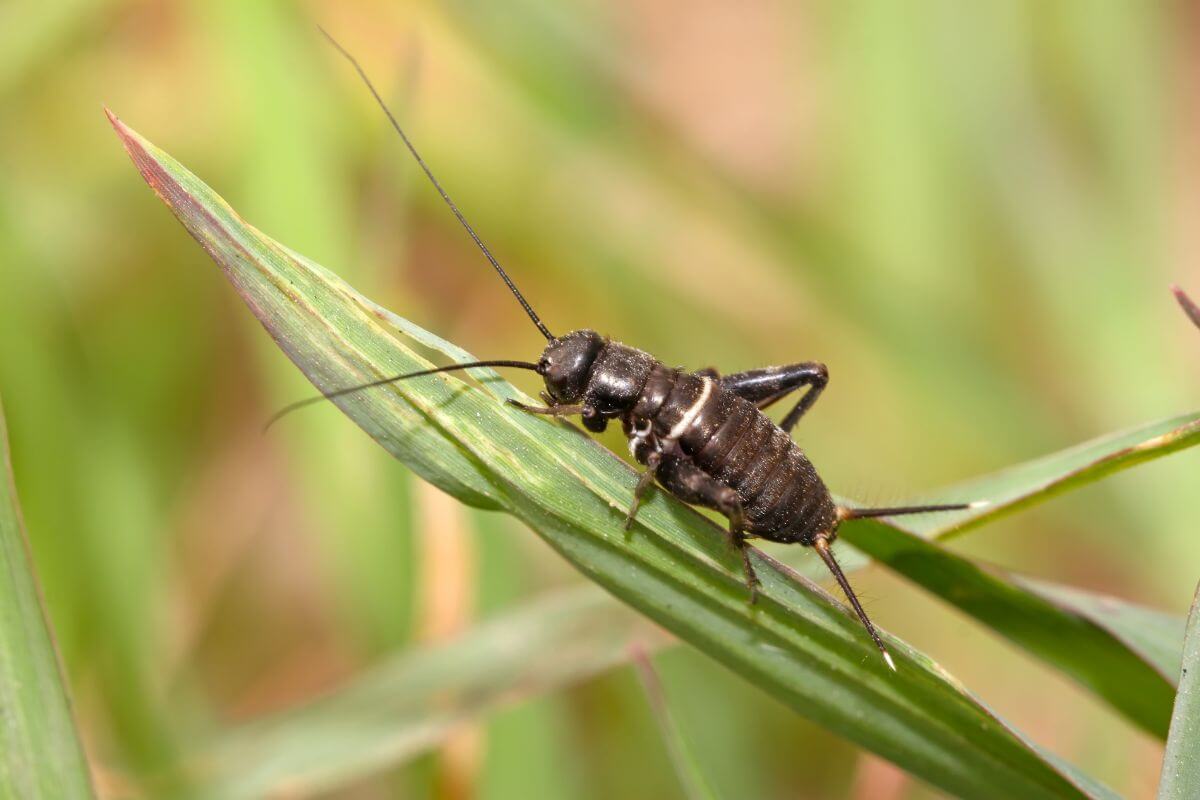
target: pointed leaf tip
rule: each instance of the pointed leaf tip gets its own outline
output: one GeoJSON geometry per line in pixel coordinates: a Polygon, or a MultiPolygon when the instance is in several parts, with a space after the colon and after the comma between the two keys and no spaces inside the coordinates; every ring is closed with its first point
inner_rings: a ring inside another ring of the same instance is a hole
{"type": "Polygon", "coordinates": [[[187,188],[181,185],[179,179],[167,163],[170,159],[123,122],[106,107],[105,112],[129,157],[146,182],[184,225],[203,245],[205,240],[205,232],[210,231],[210,220],[187,188]],[[189,219],[193,214],[199,214],[199,221],[189,219]]]}
{"type": "Polygon", "coordinates": [[[109,107],[103,106],[104,112],[111,125],[118,136],[129,155],[133,159],[135,164],[144,175],[144,170],[138,162],[134,148],[134,143],[137,136],[109,107]]]}
{"type": "Polygon", "coordinates": [[[1175,296],[1178,303],[1195,326],[1200,327],[1200,307],[1177,285],[1172,285],[1172,291],[1175,296]]]}
{"type": "Polygon", "coordinates": [[[107,106],[102,106],[104,113],[114,130],[121,139],[127,150],[130,145],[130,140],[137,135],[107,106]]]}

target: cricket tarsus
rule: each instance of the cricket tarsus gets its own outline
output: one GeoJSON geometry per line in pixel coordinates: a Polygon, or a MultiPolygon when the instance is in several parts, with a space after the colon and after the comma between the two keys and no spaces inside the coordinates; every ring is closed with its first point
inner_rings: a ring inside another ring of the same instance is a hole
{"type": "Polygon", "coordinates": [[[432,172],[393,114],[356,58],[327,31],[318,25],[318,29],[338,52],[349,61],[365,84],[408,150],[433,186],[459,222],[504,282],[538,329],[547,340],[553,340],[554,336],[540,319],[503,268],[432,172]]]}
{"type": "Polygon", "coordinates": [[[292,412],[313,404],[327,401],[363,390],[386,385],[407,379],[448,372],[479,367],[508,367],[537,371],[537,364],[523,361],[509,360],[487,360],[456,364],[397,375],[337,390],[291,403],[274,414],[263,427],[264,433],[272,427],[278,420],[292,412]]]}

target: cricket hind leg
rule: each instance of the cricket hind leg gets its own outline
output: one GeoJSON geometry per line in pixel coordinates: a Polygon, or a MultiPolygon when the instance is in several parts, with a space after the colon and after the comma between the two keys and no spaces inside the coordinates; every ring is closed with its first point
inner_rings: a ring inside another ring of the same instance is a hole
{"type": "Polygon", "coordinates": [[[762,368],[729,375],[721,378],[721,385],[733,393],[756,404],[761,409],[765,409],[793,392],[808,387],[806,391],[779,425],[783,430],[790,433],[799,420],[813,405],[828,383],[828,368],[820,362],[803,362],[786,366],[762,368]]]}
{"type": "Polygon", "coordinates": [[[669,455],[664,457],[658,471],[658,479],[665,489],[685,503],[699,505],[719,511],[728,518],[730,542],[741,556],[746,584],[749,591],[751,604],[757,602],[760,583],[750,559],[745,518],[740,496],[732,489],[701,470],[690,458],[680,455],[669,455]]]}

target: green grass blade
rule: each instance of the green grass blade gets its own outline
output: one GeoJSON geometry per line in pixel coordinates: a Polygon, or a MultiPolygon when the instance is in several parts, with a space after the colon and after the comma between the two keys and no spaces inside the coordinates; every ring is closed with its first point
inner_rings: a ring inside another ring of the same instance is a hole
{"type": "Polygon", "coordinates": [[[667,638],[637,615],[615,605],[602,593],[591,586],[562,591],[477,627],[453,642],[390,658],[334,692],[300,708],[269,717],[223,732],[187,762],[178,777],[199,796],[226,798],[312,795],[326,792],[406,760],[433,747],[467,720],[599,673],[625,660],[632,641],[658,642],[667,638]]]}
{"type": "Polygon", "coordinates": [[[1198,588],[1188,620],[1183,652],[1183,664],[1165,753],[1158,795],[1159,800],[1193,800],[1200,795],[1200,586],[1198,588]]]}
{"type": "Polygon", "coordinates": [[[1104,630],[1175,687],[1178,678],[1181,650],[1186,621],[1180,616],[1141,606],[1111,596],[1094,593],[1013,573],[1007,573],[1009,579],[1026,590],[1104,630]]]}
{"type": "MultiPolygon", "coordinates": [[[[631,536],[623,535],[620,524],[635,480],[629,468],[579,431],[521,413],[499,401],[520,394],[486,370],[476,370],[484,390],[447,375],[338,398],[340,408],[385,447],[431,481],[467,501],[499,507],[520,518],[583,573],[628,604],[806,716],[953,794],[977,797],[1111,797],[1111,793],[1028,741],[929,659],[893,637],[888,637],[900,671],[888,672],[846,607],[761,552],[753,555],[764,587],[758,607],[748,607],[738,560],[712,522],[657,492],[631,536]]],[[[141,174],[221,267],[267,330],[319,388],[326,390],[429,366],[406,344],[413,339],[458,359],[463,353],[371,303],[334,276],[286,250],[243,222],[212,190],[155,147],[114,119],[114,125],[141,174]]]]}
{"type": "Polygon", "coordinates": [[[928,517],[905,526],[930,538],[952,538],[987,522],[1096,481],[1121,470],[1200,444],[1200,411],[1141,425],[1132,429],[1099,437],[1064,450],[946,488],[940,493],[948,497],[989,500],[989,506],[928,517]]]}
{"type": "Polygon", "coordinates": [[[875,521],[861,521],[844,525],[840,534],[859,549],[975,618],[1086,686],[1146,731],[1164,738],[1168,727],[1182,626],[1177,618],[1128,604],[1118,599],[1044,583],[970,561],[914,533],[875,521]]]}
{"type": "MultiPolygon", "coordinates": [[[[655,648],[675,643],[657,634],[609,596],[591,587],[562,591],[486,623],[447,646],[390,659],[354,681],[309,704],[222,733],[187,759],[176,779],[194,787],[200,796],[265,796],[293,786],[324,793],[405,762],[439,744],[463,722],[540,693],[564,688],[626,661],[632,656],[631,643],[655,648]],[[475,665],[443,675],[444,663],[475,665]],[[431,681],[445,690],[434,693],[431,681]]],[[[1177,649],[1159,655],[1178,672],[1182,620],[1051,584],[1039,582],[1038,589],[1071,603],[1073,608],[1094,607],[1098,614],[1122,616],[1126,632],[1136,636],[1140,625],[1155,642],[1175,641],[1177,649]]],[[[692,767],[689,753],[669,728],[666,735],[674,758],[681,758],[680,775],[703,790],[706,778],[692,767]]],[[[660,717],[660,725],[674,725],[673,719],[660,717]]]]}
{"type": "Polygon", "coordinates": [[[686,797],[690,800],[717,800],[719,794],[706,776],[672,712],[663,687],[648,654],[639,648],[633,654],[633,662],[670,757],[674,769],[686,797]]]}
{"type": "Polygon", "coordinates": [[[1029,578],[972,562],[936,544],[998,518],[1098,480],[1120,470],[1200,444],[1200,412],[1193,412],[1106,435],[1058,452],[951,486],[938,493],[943,499],[988,499],[989,506],[908,519],[887,529],[880,523],[853,523],[842,528],[842,536],[868,554],[936,594],[1077,680],[1149,733],[1165,739],[1170,719],[1184,621],[1176,616],[1142,608],[1122,600],[1029,578]]]}
{"type": "Polygon", "coordinates": [[[60,670],[54,644],[43,610],[28,550],[9,462],[7,433],[0,407],[0,521],[0,796],[19,798],[83,798],[93,796],[88,767],[72,717],[71,706],[60,670]]]}

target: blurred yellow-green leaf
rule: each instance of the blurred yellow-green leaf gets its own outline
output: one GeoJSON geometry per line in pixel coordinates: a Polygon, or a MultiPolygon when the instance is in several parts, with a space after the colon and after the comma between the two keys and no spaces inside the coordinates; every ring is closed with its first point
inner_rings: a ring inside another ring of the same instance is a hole
{"type": "Polygon", "coordinates": [[[204,797],[263,797],[285,792],[316,794],[346,785],[429,750],[469,720],[532,696],[590,677],[622,661],[635,641],[649,645],[666,638],[635,614],[614,604],[597,589],[582,588],[554,593],[533,604],[484,623],[466,635],[443,646],[395,656],[354,679],[352,683],[308,705],[219,733],[210,745],[191,755],[173,779],[204,797]]]}
{"type": "Polygon", "coordinates": [[[717,800],[719,795],[706,776],[671,709],[666,693],[645,649],[638,646],[632,654],[632,660],[670,755],[671,761],[686,796],[691,800],[717,800]]]}
{"type": "Polygon", "coordinates": [[[925,518],[924,524],[908,525],[929,538],[947,539],[963,534],[978,525],[1106,477],[1116,472],[1197,444],[1200,440],[1200,412],[1183,415],[1138,426],[1132,429],[1100,437],[1068,449],[979,478],[962,482],[944,490],[946,496],[987,498],[987,506],[925,518]]]}
{"type": "Polygon", "coordinates": [[[1183,647],[1182,671],[1164,757],[1158,796],[1161,800],[1186,800],[1200,795],[1200,697],[1196,686],[1200,677],[1200,589],[1188,620],[1187,632],[1183,647]]]}
{"type": "Polygon", "coordinates": [[[70,700],[60,672],[54,643],[41,603],[35,572],[30,558],[11,470],[7,429],[0,406],[0,723],[0,795],[15,798],[85,798],[93,796],[90,775],[73,719],[70,700]]]}

